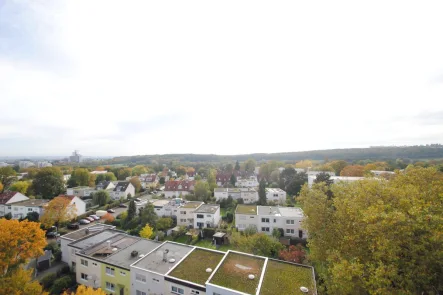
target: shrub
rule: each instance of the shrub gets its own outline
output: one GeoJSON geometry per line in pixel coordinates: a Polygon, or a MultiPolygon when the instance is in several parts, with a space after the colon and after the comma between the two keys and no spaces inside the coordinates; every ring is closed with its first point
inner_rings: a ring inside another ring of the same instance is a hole
{"type": "Polygon", "coordinates": [[[121,225],[121,221],[116,219],[117,220],[112,221],[112,223],[111,224],[117,227],[120,227],[121,225]]]}
{"type": "Polygon", "coordinates": [[[105,214],[102,218],[106,224],[112,224],[112,223],[115,219],[116,218],[112,215],[108,213],[106,214],[105,214]]]}
{"type": "Polygon", "coordinates": [[[192,245],[196,244],[199,240],[199,237],[201,236],[197,235],[193,235],[190,243],[192,245]]]}
{"type": "Polygon", "coordinates": [[[234,217],[233,213],[229,212],[226,214],[226,216],[227,222],[230,223],[233,221],[234,217]]]}
{"type": "MultiPolygon", "coordinates": [[[[67,265],[65,265],[57,271],[57,276],[60,277],[64,275],[70,274],[71,270],[69,266],[67,265]]],[[[61,255],[61,250],[60,252],[60,257],[61,255]]]]}
{"type": "Polygon", "coordinates": [[[50,250],[54,253],[55,251],[59,249],[59,245],[56,243],[58,242],[52,241],[51,242],[47,244],[44,248],[44,250],[50,250]]]}
{"type": "Polygon", "coordinates": [[[46,275],[40,280],[40,282],[44,289],[47,289],[52,286],[53,282],[56,280],[57,276],[55,273],[50,273],[46,275]]]}
{"type": "Polygon", "coordinates": [[[214,228],[203,228],[203,233],[205,238],[212,238],[216,231],[214,228]]]}
{"type": "Polygon", "coordinates": [[[73,283],[72,278],[69,276],[64,276],[60,278],[55,280],[50,291],[51,294],[59,294],[64,290],[70,287],[73,283]]]}
{"type": "Polygon", "coordinates": [[[54,261],[59,262],[60,262],[62,257],[62,253],[60,249],[57,249],[54,253],[53,251],[54,261]]]}

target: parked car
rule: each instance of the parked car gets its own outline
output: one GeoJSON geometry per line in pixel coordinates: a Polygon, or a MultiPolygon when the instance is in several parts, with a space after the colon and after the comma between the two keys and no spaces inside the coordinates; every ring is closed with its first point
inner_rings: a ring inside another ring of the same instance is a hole
{"type": "Polygon", "coordinates": [[[141,202],[141,199],[139,198],[134,198],[135,201],[140,202],[141,202]]]}
{"type": "Polygon", "coordinates": [[[108,209],[107,212],[110,213],[115,213],[115,210],[111,209],[108,209]]]}
{"type": "Polygon", "coordinates": [[[53,231],[54,232],[47,232],[46,235],[47,238],[55,238],[61,235],[57,232],[53,231]]]}
{"type": "Polygon", "coordinates": [[[91,222],[95,221],[95,219],[91,217],[85,217],[85,219],[90,221],[91,222]]]}
{"type": "Polygon", "coordinates": [[[91,222],[89,220],[85,219],[81,219],[80,221],[79,219],[79,224],[88,224],[91,222]]]}
{"type": "Polygon", "coordinates": [[[72,223],[67,225],[67,228],[70,229],[79,229],[79,224],[77,221],[76,223],[72,223]]]}
{"type": "Polygon", "coordinates": [[[93,218],[94,220],[98,220],[101,218],[96,215],[90,215],[89,217],[93,218]]]}
{"type": "Polygon", "coordinates": [[[122,208],[127,208],[128,206],[122,203],[123,204],[119,204],[119,207],[122,208]]]}

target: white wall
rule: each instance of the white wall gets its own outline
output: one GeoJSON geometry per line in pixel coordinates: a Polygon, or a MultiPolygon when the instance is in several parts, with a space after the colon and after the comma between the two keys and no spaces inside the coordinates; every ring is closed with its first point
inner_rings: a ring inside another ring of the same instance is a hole
{"type": "Polygon", "coordinates": [[[206,284],[206,293],[210,295],[216,294],[225,295],[243,295],[244,293],[232,290],[227,289],[214,285],[210,284],[206,284]]]}
{"type": "Polygon", "coordinates": [[[197,294],[201,295],[205,295],[206,293],[203,291],[195,289],[179,284],[171,282],[165,280],[164,293],[165,294],[173,294],[172,291],[172,286],[180,288],[184,290],[184,295],[193,295],[197,293],[192,293],[192,289],[193,290],[200,292],[197,294]]]}
{"type": "Polygon", "coordinates": [[[41,207],[30,207],[22,206],[11,204],[11,208],[10,212],[12,213],[12,218],[15,219],[19,219],[25,217],[26,217],[27,214],[31,212],[36,212],[41,216],[43,212],[43,208],[41,207]]]}
{"type": "Polygon", "coordinates": [[[218,208],[216,212],[212,214],[213,213],[200,213],[194,212],[194,228],[198,228],[200,227],[196,224],[199,223],[204,223],[204,225],[202,228],[208,227],[207,226],[208,221],[211,225],[210,227],[216,227],[219,223],[221,218],[220,215],[220,208],[218,208]],[[203,218],[197,218],[197,215],[201,215],[200,214],[204,216],[203,218]]]}
{"type": "Polygon", "coordinates": [[[189,194],[189,192],[187,191],[164,191],[164,193],[166,198],[180,197],[180,195],[185,196],[189,194]]]}
{"type": "Polygon", "coordinates": [[[84,214],[86,211],[86,203],[84,201],[77,197],[74,197],[71,202],[71,204],[75,203],[76,211],[77,216],[80,215],[84,214]]]}
{"type": "Polygon", "coordinates": [[[235,214],[235,225],[238,229],[239,231],[243,231],[247,228],[252,226],[253,227],[257,228],[258,224],[258,216],[256,215],[239,214],[235,214]]]}
{"type": "Polygon", "coordinates": [[[273,201],[278,203],[283,204],[286,202],[286,192],[283,191],[279,192],[266,191],[266,197],[267,201],[273,201]]]}
{"type": "Polygon", "coordinates": [[[136,295],[137,290],[145,292],[148,294],[172,294],[169,292],[165,292],[165,285],[164,276],[143,270],[136,267],[130,267],[131,285],[131,295],[136,295]],[[139,274],[146,276],[146,282],[141,282],[136,280],[136,275],[139,274]]]}
{"type": "Polygon", "coordinates": [[[182,226],[187,226],[194,225],[195,217],[193,213],[197,208],[187,208],[179,207],[177,211],[177,225],[182,226]],[[186,219],[186,221],[181,221],[184,219],[186,219]],[[185,212],[185,214],[182,214],[182,212],[185,212]]]}

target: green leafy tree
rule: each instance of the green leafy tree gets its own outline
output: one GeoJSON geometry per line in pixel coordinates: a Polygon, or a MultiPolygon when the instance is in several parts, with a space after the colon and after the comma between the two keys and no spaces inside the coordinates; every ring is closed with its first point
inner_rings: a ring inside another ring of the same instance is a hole
{"type": "Polygon", "coordinates": [[[284,247],[275,237],[267,235],[263,233],[254,234],[249,236],[243,235],[243,236],[238,233],[234,232],[231,237],[231,242],[234,247],[239,250],[244,252],[251,253],[257,255],[269,257],[277,257],[280,251],[284,249],[284,247]]]}
{"type": "Polygon", "coordinates": [[[129,221],[133,219],[135,216],[136,218],[136,210],[137,212],[136,206],[134,200],[131,200],[128,207],[126,220],[129,221]]]}
{"type": "Polygon", "coordinates": [[[9,188],[9,190],[18,192],[22,194],[26,195],[31,184],[30,182],[26,181],[16,181],[18,182],[14,182],[9,188]]]}
{"type": "Polygon", "coordinates": [[[323,182],[327,185],[330,186],[332,183],[333,185],[333,180],[332,180],[330,175],[326,173],[322,172],[316,175],[316,180],[315,178],[314,183],[318,183],[323,182]]]}
{"type": "Polygon", "coordinates": [[[208,182],[204,181],[197,181],[194,187],[194,194],[198,200],[206,202],[211,196],[211,193],[210,188],[208,182]]]}
{"type": "Polygon", "coordinates": [[[332,185],[333,199],[329,198],[327,194],[328,187],[324,183],[314,184],[311,189],[304,187],[299,198],[306,216],[303,225],[309,233],[310,258],[316,266],[320,279],[319,291],[327,290],[328,294],[434,294],[443,291],[443,239],[442,231],[443,217],[443,174],[432,168],[412,168],[404,173],[397,174],[389,181],[381,179],[370,179],[349,183],[340,183],[332,185]]]}
{"type": "Polygon", "coordinates": [[[224,171],[227,173],[233,173],[234,168],[232,164],[230,163],[229,163],[224,167],[224,171]]]}
{"type": "Polygon", "coordinates": [[[267,204],[266,191],[266,183],[264,179],[262,179],[259,183],[259,189],[258,194],[259,196],[258,205],[263,205],[263,206],[267,204]]]}
{"type": "Polygon", "coordinates": [[[126,180],[126,178],[132,176],[132,169],[130,168],[122,168],[118,170],[118,180],[126,180]]]}
{"type": "Polygon", "coordinates": [[[65,192],[64,182],[63,175],[60,170],[56,167],[47,167],[40,169],[32,183],[32,188],[35,194],[44,198],[51,199],[58,195],[59,195],[65,192]]]}
{"type": "Polygon", "coordinates": [[[35,222],[39,222],[39,219],[40,217],[38,212],[32,211],[34,212],[28,212],[25,218],[26,219],[29,221],[35,222]]]}
{"type": "Polygon", "coordinates": [[[209,190],[212,192],[214,191],[214,189],[218,187],[216,181],[216,173],[217,173],[215,169],[210,169],[208,173],[207,180],[207,182],[209,186],[209,190]]]}
{"type": "Polygon", "coordinates": [[[156,226],[157,230],[164,231],[162,230],[166,230],[172,227],[173,222],[172,218],[168,217],[162,217],[157,220],[156,226]]]}
{"type": "Polygon", "coordinates": [[[0,183],[4,184],[3,185],[3,189],[0,192],[1,193],[13,183],[16,179],[16,172],[12,167],[8,166],[4,167],[1,167],[0,170],[0,183]]]}
{"type": "Polygon", "coordinates": [[[302,186],[308,182],[308,177],[306,173],[304,172],[299,172],[294,175],[294,177],[289,183],[286,187],[286,191],[288,194],[293,196],[298,195],[301,190],[302,186]]]}
{"type": "Polygon", "coordinates": [[[240,165],[238,160],[237,159],[235,166],[235,168],[233,168],[237,171],[240,171],[240,165]]]}
{"type": "Polygon", "coordinates": [[[256,165],[256,161],[253,159],[248,159],[245,163],[245,171],[250,172],[250,173],[254,172],[256,165]]]}
{"type": "Polygon", "coordinates": [[[146,167],[142,165],[137,165],[132,168],[132,175],[136,176],[140,176],[142,174],[146,174],[148,171],[146,167]]]}
{"type": "Polygon", "coordinates": [[[162,186],[163,185],[165,184],[165,177],[160,177],[159,182],[162,186]]]}
{"type": "Polygon", "coordinates": [[[148,203],[140,212],[140,222],[143,227],[145,225],[148,224],[150,225],[155,228],[158,217],[156,213],[155,214],[155,209],[152,203],[148,203]]]}
{"type": "Polygon", "coordinates": [[[230,184],[234,187],[235,187],[237,180],[236,176],[234,175],[236,174],[231,174],[230,180],[230,184]]]}
{"type": "Polygon", "coordinates": [[[117,177],[112,172],[108,172],[104,174],[98,174],[95,180],[95,183],[98,184],[99,182],[106,181],[116,181],[117,179],[117,177]]]}
{"type": "Polygon", "coordinates": [[[295,169],[291,167],[287,167],[289,168],[285,168],[280,175],[279,182],[279,187],[284,190],[286,190],[286,186],[293,180],[296,174],[297,173],[295,169]]]}
{"type": "Polygon", "coordinates": [[[134,186],[136,193],[140,192],[141,188],[142,188],[140,180],[138,176],[137,177],[133,177],[130,179],[130,183],[134,186]]]}
{"type": "Polygon", "coordinates": [[[93,203],[97,205],[102,206],[106,205],[110,200],[110,196],[109,193],[105,190],[101,190],[93,194],[93,203]]]}
{"type": "Polygon", "coordinates": [[[335,173],[335,175],[340,175],[341,171],[347,166],[349,165],[348,162],[347,162],[343,160],[339,160],[331,162],[328,164],[332,167],[335,173]]]}

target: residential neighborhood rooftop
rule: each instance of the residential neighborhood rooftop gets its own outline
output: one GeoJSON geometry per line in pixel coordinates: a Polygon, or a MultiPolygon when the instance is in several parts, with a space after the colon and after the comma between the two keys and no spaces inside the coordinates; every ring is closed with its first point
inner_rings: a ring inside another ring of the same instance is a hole
{"type": "Polygon", "coordinates": [[[13,197],[17,194],[18,194],[18,192],[14,192],[10,191],[12,192],[4,192],[0,194],[0,204],[5,204],[13,197]]]}
{"type": "MultiPolygon", "coordinates": [[[[129,269],[130,265],[139,259],[140,259],[140,255],[145,255],[153,250],[157,247],[161,245],[161,243],[150,240],[143,239],[138,239],[135,240],[135,242],[124,248],[122,244],[122,249],[111,255],[103,259],[105,262],[114,265],[127,269],[129,269]]],[[[120,245],[115,245],[111,243],[111,247],[118,246],[120,245]]],[[[126,235],[128,237],[132,237],[127,235],[126,235]]]]}
{"type": "Polygon", "coordinates": [[[281,216],[286,217],[297,217],[302,218],[304,215],[303,211],[301,208],[293,207],[279,207],[279,209],[281,216]]]}
{"type": "Polygon", "coordinates": [[[170,200],[155,200],[151,203],[155,206],[153,207],[162,207],[168,204],[169,204],[170,200]]]}
{"type": "MultiPolygon", "coordinates": [[[[230,251],[228,251],[222,263],[216,271],[212,278],[210,279],[209,283],[216,285],[250,294],[256,294],[256,293],[264,265],[265,259],[261,257],[230,251]],[[250,275],[254,275],[253,279],[250,279],[250,275]]],[[[277,292],[273,294],[283,294],[277,292]]]]}
{"type": "Polygon", "coordinates": [[[225,253],[218,252],[199,248],[196,248],[174,269],[167,275],[169,276],[188,281],[204,286],[207,280],[221,260],[224,257],[225,253]],[[209,267],[212,271],[208,272],[207,270],[209,267]]]}
{"type": "Polygon", "coordinates": [[[215,213],[218,209],[219,211],[220,205],[216,204],[215,204],[203,204],[194,212],[197,213],[215,213]]]}
{"type": "Polygon", "coordinates": [[[260,295],[265,295],[284,294],[293,295],[316,294],[316,289],[314,279],[314,273],[312,267],[268,259],[268,260],[263,280],[260,291],[260,295]],[[299,288],[304,287],[308,289],[308,293],[303,293],[299,288]]]}
{"type": "Polygon", "coordinates": [[[100,259],[104,259],[120,250],[121,250],[133,244],[139,240],[139,238],[121,233],[117,233],[111,237],[107,238],[96,244],[83,250],[80,253],[93,257],[100,259]]]}
{"type": "Polygon", "coordinates": [[[129,181],[119,181],[116,185],[116,186],[113,190],[117,192],[121,191],[122,192],[126,191],[126,190],[130,183],[129,181]]]}
{"type": "Polygon", "coordinates": [[[266,193],[267,192],[276,193],[280,193],[285,192],[285,191],[279,188],[265,188],[266,193]]]}
{"type": "Polygon", "coordinates": [[[168,242],[166,242],[152,252],[145,256],[131,266],[151,271],[164,275],[173,267],[185,256],[195,248],[190,246],[168,242]]]}
{"type": "Polygon", "coordinates": [[[268,215],[277,216],[281,216],[281,214],[279,208],[280,207],[274,206],[257,206],[258,214],[259,215],[268,215]]]}
{"type": "Polygon", "coordinates": [[[237,207],[235,213],[240,214],[246,214],[253,215],[257,215],[257,206],[255,205],[237,205],[237,207]]]}
{"type": "Polygon", "coordinates": [[[214,192],[224,192],[233,193],[246,192],[251,191],[249,192],[258,191],[254,188],[248,187],[244,188],[214,188],[214,192]]]}
{"type": "MultiPolygon", "coordinates": [[[[67,234],[62,236],[61,237],[61,238],[70,240],[75,241],[89,237],[95,236],[100,233],[105,232],[106,232],[108,236],[117,233],[115,232],[117,231],[112,229],[116,227],[115,226],[102,224],[98,225],[99,224],[95,224],[89,226],[67,234]]],[[[95,242],[99,242],[101,240],[99,240],[95,242]]]]}
{"type": "Polygon", "coordinates": [[[185,208],[196,208],[205,203],[201,202],[195,201],[189,201],[191,202],[187,202],[180,207],[185,208]]]}
{"type": "Polygon", "coordinates": [[[50,200],[42,199],[29,199],[27,200],[12,203],[11,205],[13,206],[17,206],[34,207],[39,207],[49,203],[50,200]]]}

